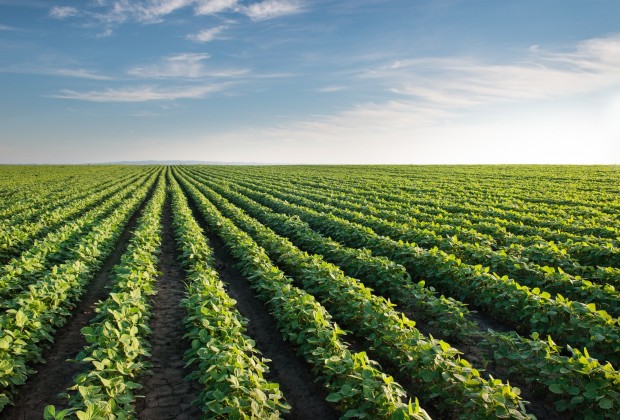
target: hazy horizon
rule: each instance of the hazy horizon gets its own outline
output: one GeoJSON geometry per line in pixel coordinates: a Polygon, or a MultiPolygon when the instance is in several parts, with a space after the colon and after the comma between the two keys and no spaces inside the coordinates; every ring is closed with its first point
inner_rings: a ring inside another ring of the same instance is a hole
{"type": "Polygon", "coordinates": [[[270,164],[620,164],[620,3],[612,0],[473,1],[451,0],[361,0],[353,2],[294,0],[112,0],[82,1],[0,0],[0,125],[0,164],[66,164],[156,160],[181,160],[270,164]]]}

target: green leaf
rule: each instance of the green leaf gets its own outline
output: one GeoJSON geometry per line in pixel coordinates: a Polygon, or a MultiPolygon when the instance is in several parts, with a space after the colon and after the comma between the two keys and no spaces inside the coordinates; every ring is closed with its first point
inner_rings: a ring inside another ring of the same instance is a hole
{"type": "Polygon", "coordinates": [[[610,399],[606,398],[602,398],[599,402],[599,407],[602,409],[607,410],[612,408],[613,407],[613,403],[610,399]]]}
{"type": "Polygon", "coordinates": [[[567,410],[568,406],[565,400],[560,400],[555,403],[556,410],[559,412],[562,412],[567,410]]]}
{"type": "Polygon", "coordinates": [[[10,403],[10,399],[5,395],[7,394],[0,394],[0,411],[8,404],[10,403]]]}
{"type": "Polygon", "coordinates": [[[335,392],[330,394],[326,397],[326,400],[329,402],[339,402],[343,397],[339,392],[335,392]]]}
{"type": "Polygon", "coordinates": [[[445,352],[449,350],[451,348],[450,344],[441,340],[439,344],[440,344],[441,349],[445,352]]]}
{"type": "Polygon", "coordinates": [[[88,326],[84,327],[81,330],[82,335],[93,335],[94,331],[92,327],[88,326]]]}
{"type": "Polygon", "coordinates": [[[404,411],[402,408],[398,408],[393,414],[392,413],[391,420],[404,420],[406,419],[404,411]]]}
{"type": "Polygon", "coordinates": [[[86,412],[82,411],[78,411],[77,413],[76,411],[76,416],[77,416],[79,420],[90,420],[90,417],[86,412]]]}
{"type": "Polygon", "coordinates": [[[579,395],[574,397],[571,399],[571,404],[573,405],[577,405],[582,403],[585,399],[583,396],[579,395]]]}
{"type": "Polygon", "coordinates": [[[56,411],[55,406],[51,405],[49,405],[45,407],[44,412],[44,418],[45,420],[54,419],[56,418],[56,411]]]}
{"type": "Polygon", "coordinates": [[[435,376],[436,376],[434,372],[426,370],[423,370],[419,375],[424,382],[430,382],[434,380],[435,376]]]}
{"type": "Polygon", "coordinates": [[[549,390],[554,393],[559,394],[563,394],[563,390],[561,386],[558,384],[552,384],[549,386],[549,390]]]}
{"type": "Polygon", "coordinates": [[[18,310],[15,315],[15,322],[17,327],[21,328],[24,326],[28,319],[26,315],[20,310],[18,310]]]}

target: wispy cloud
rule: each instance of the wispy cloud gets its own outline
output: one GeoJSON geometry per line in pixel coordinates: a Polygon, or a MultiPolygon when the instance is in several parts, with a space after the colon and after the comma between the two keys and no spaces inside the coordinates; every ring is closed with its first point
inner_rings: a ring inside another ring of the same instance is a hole
{"type": "Polygon", "coordinates": [[[121,0],[97,0],[96,3],[97,8],[89,10],[89,16],[106,24],[114,24],[123,23],[129,21],[135,21],[143,23],[152,23],[161,22],[165,16],[169,15],[178,10],[193,4],[196,0],[153,0],[143,1],[121,0]]]}
{"type": "Polygon", "coordinates": [[[18,29],[14,27],[2,24],[0,24],[0,31],[17,31],[18,29]]]}
{"type": "Polygon", "coordinates": [[[104,103],[111,102],[120,102],[125,103],[136,102],[159,101],[169,101],[181,99],[197,99],[204,98],[209,95],[224,90],[228,85],[227,83],[209,85],[176,87],[170,87],[146,86],[98,90],[82,92],[73,90],[63,90],[58,94],[52,97],[63,99],[79,100],[83,101],[104,103]]]}
{"type": "Polygon", "coordinates": [[[620,87],[620,36],[582,41],[563,51],[547,51],[540,47],[526,51],[519,61],[499,64],[469,57],[426,58],[404,59],[359,72],[357,78],[392,96],[390,101],[361,103],[330,115],[319,115],[289,123],[262,132],[265,137],[283,139],[295,138],[310,141],[317,138],[327,139],[352,138],[382,134],[387,138],[408,138],[424,129],[441,130],[445,132],[452,122],[465,115],[474,115],[479,108],[511,103],[534,104],[540,101],[561,99],[620,87]]]}
{"type": "Polygon", "coordinates": [[[298,13],[303,10],[302,3],[296,0],[265,0],[258,3],[254,3],[241,9],[241,11],[253,20],[264,20],[287,15],[298,13]]]}
{"type": "Polygon", "coordinates": [[[331,93],[341,91],[347,89],[343,86],[339,86],[334,85],[330,86],[326,86],[316,89],[317,92],[324,93],[331,93]]]}
{"type": "Polygon", "coordinates": [[[211,56],[206,53],[182,53],[165,57],[158,63],[144,66],[139,66],[129,69],[127,73],[133,77],[162,79],[171,78],[182,78],[191,79],[212,77],[227,78],[238,77],[247,74],[249,70],[241,69],[223,69],[207,68],[204,63],[211,56]]]}
{"type": "Polygon", "coordinates": [[[203,77],[205,70],[202,61],[207,60],[210,56],[205,53],[187,53],[170,56],[164,58],[161,63],[145,66],[134,67],[128,70],[128,74],[135,77],[146,78],[192,78],[203,77]]]}
{"type": "Polygon", "coordinates": [[[106,27],[99,33],[94,36],[97,38],[107,38],[112,36],[114,32],[112,28],[110,27],[106,27]]]}
{"type": "Polygon", "coordinates": [[[200,0],[196,2],[195,9],[195,13],[199,15],[210,15],[220,13],[228,10],[232,10],[236,8],[238,1],[236,0],[200,0]]]}
{"type": "Polygon", "coordinates": [[[393,92],[409,97],[416,102],[453,109],[469,107],[500,102],[561,97],[590,92],[620,83],[620,36],[588,40],[576,44],[571,51],[559,52],[546,51],[539,47],[529,49],[528,54],[519,61],[503,64],[492,64],[472,58],[420,58],[396,61],[375,69],[363,72],[360,77],[369,80],[375,80],[393,92]]]}
{"type": "MultiPolygon", "coordinates": [[[[226,12],[244,14],[254,20],[263,20],[300,12],[303,10],[301,0],[265,0],[247,5],[241,5],[238,0],[145,0],[141,1],[129,0],[97,0],[95,4],[100,11],[96,12],[90,12],[91,16],[105,23],[121,23],[129,21],[135,21],[145,23],[154,23],[163,21],[165,17],[181,9],[191,7],[196,15],[214,15],[226,12]]],[[[71,16],[78,11],[73,7],[57,7],[51,10],[59,18],[71,16]]]]}
{"type": "Polygon", "coordinates": [[[138,20],[148,22],[155,22],[160,20],[164,17],[178,10],[190,5],[195,2],[191,0],[152,0],[148,2],[135,4],[137,3],[134,1],[128,3],[132,5],[134,14],[138,17],[138,20]]]}
{"type": "MultiPolygon", "coordinates": [[[[238,0],[94,0],[89,2],[82,2],[79,7],[67,6],[54,6],[49,9],[48,15],[52,18],[60,20],[71,18],[78,18],[81,26],[87,28],[94,28],[99,32],[94,35],[97,39],[113,36],[115,28],[119,25],[132,23],[153,24],[164,22],[173,14],[184,9],[190,9],[195,16],[219,16],[226,24],[207,29],[187,35],[185,39],[203,44],[220,38],[220,34],[231,26],[240,24],[233,15],[249,17],[253,21],[262,21],[305,11],[307,7],[304,0],[265,0],[242,3],[238,0]]],[[[0,31],[18,30],[10,26],[0,24],[0,31]]]]}
{"type": "Polygon", "coordinates": [[[224,25],[211,28],[202,30],[197,33],[188,35],[186,38],[189,40],[196,42],[203,43],[209,42],[215,40],[219,34],[228,27],[224,25]]]}
{"type": "Polygon", "coordinates": [[[95,80],[112,80],[115,78],[85,69],[58,69],[48,72],[47,74],[66,77],[70,77],[86,79],[95,80]]]}
{"type": "Polygon", "coordinates": [[[167,57],[167,60],[174,62],[195,63],[203,61],[209,59],[210,55],[207,53],[180,53],[167,57]]]}
{"type": "Polygon", "coordinates": [[[8,67],[0,68],[0,72],[8,73],[29,74],[64,77],[84,79],[95,80],[113,80],[114,78],[91,70],[80,68],[56,68],[42,67],[38,68],[13,66],[14,67],[8,67]]]}
{"type": "Polygon", "coordinates": [[[332,115],[316,115],[308,119],[289,123],[265,131],[267,135],[274,138],[294,138],[310,140],[314,138],[330,139],[347,138],[353,138],[361,133],[365,135],[386,133],[403,132],[415,127],[432,125],[439,121],[456,116],[455,112],[432,107],[422,107],[407,101],[393,100],[379,103],[372,102],[359,104],[348,109],[332,115]]]}
{"type": "Polygon", "coordinates": [[[55,6],[51,8],[49,13],[50,17],[57,19],[64,19],[78,15],[78,11],[75,7],[65,6],[55,6]]]}

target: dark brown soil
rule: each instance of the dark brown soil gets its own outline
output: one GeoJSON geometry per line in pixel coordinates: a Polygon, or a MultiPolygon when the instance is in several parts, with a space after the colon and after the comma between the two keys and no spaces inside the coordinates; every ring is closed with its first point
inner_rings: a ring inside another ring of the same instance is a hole
{"type": "Polygon", "coordinates": [[[539,420],[560,420],[570,418],[570,416],[574,416],[574,413],[569,416],[563,415],[556,411],[552,404],[544,402],[543,399],[537,397],[524,386],[518,386],[521,390],[521,397],[527,402],[525,406],[528,413],[534,415],[539,420]]]}
{"type": "Polygon", "coordinates": [[[508,325],[500,321],[481,313],[472,310],[466,318],[471,321],[476,323],[481,331],[486,331],[489,329],[499,332],[507,332],[514,331],[514,329],[508,325]]]}
{"type": "Polygon", "coordinates": [[[0,415],[2,419],[11,420],[15,419],[26,420],[42,418],[45,406],[52,404],[58,408],[66,405],[66,399],[59,397],[69,387],[73,385],[73,379],[84,368],[81,363],[67,361],[67,359],[74,359],[79,351],[87,344],[80,330],[89,324],[94,315],[94,309],[97,302],[104,299],[108,296],[107,286],[114,266],[120,262],[122,254],[126,251],[131,235],[141,211],[153,192],[152,187],[146,198],[130,219],[116,246],[99,271],[87,287],[81,301],[77,303],[72,316],[68,319],[66,324],[57,331],[54,336],[54,343],[44,352],[43,357],[46,363],[33,366],[37,372],[28,379],[14,399],[14,406],[7,406],[0,415]]]}
{"type": "Polygon", "coordinates": [[[190,204],[196,219],[200,224],[205,232],[213,249],[216,262],[216,268],[222,281],[226,284],[229,295],[237,301],[236,307],[243,316],[248,319],[247,333],[256,343],[256,347],[262,352],[263,356],[271,360],[269,364],[270,371],[266,376],[271,381],[279,383],[282,391],[292,410],[285,418],[292,419],[306,420],[322,419],[320,420],[338,419],[340,415],[331,404],[325,400],[327,394],[325,389],[319,384],[314,382],[314,378],[310,366],[298,357],[295,350],[288,342],[284,341],[265,305],[256,297],[248,282],[235,266],[235,261],[225,249],[221,240],[206,229],[206,225],[196,208],[190,204]]]}
{"type": "Polygon", "coordinates": [[[172,222],[171,206],[168,201],[164,207],[162,241],[158,268],[161,273],[157,280],[156,286],[157,292],[152,303],[153,314],[150,323],[152,333],[150,338],[151,350],[152,375],[146,376],[141,381],[144,388],[137,392],[145,397],[137,400],[136,409],[138,418],[148,420],[173,419],[191,419],[200,418],[201,411],[191,403],[198,398],[201,388],[199,382],[184,380],[192,371],[188,368],[184,368],[183,354],[191,345],[183,336],[185,332],[183,322],[186,312],[179,304],[185,293],[184,279],[185,274],[177,259],[178,253],[176,248],[172,222]]]}

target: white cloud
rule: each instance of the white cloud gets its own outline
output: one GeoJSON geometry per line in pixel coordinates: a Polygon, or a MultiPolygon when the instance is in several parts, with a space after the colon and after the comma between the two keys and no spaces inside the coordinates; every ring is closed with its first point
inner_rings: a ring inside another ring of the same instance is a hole
{"type": "Polygon", "coordinates": [[[254,3],[241,9],[241,11],[253,20],[258,21],[298,13],[303,10],[302,4],[296,0],[265,0],[258,3],[254,3]]]}
{"type": "Polygon", "coordinates": [[[97,38],[107,38],[112,36],[113,34],[113,29],[110,27],[106,27],[104,30],[96,35],[97,38]]]}
{"type": "Polygon", "coordinates": [[[88,70],[84,69],[57,69],[55,70],[50,70],[47,74],[59,76],[79,78],[85,79],[96,80],[113,80],[112,77],[88,70]]]}
{"type": "Polygon", "coordinates": [[[313,138],[334,139],[356,137],[359,133],[372,134],[381,134],[399,132],[415,127],[432,125],[439,121],[456,116],[453,112],[437,108],[421,107],[406,101],[393,100],[382,103],[367,103],[361,104],[331,116],[318,115],[311,119],[290,123],[267,131],[268,135],[278,138],[301,138],[309,140],[313,138]]]}
{"type": "Polygon", "coordinates": [[[17,29],[13,27],[7,25],[1,24],[0,25],[0,31],[16,31],[17,29]]]}
{"type": "Polygon", "coordinates": [[[107,24],[116,23],[122,23],[129,20],[133,20],[144,23],[152,23],[161,22],[164,17],[178,10],[193,4],[195,0],[156,0],[140,1],[124,0],[106,1],[104,0],[97,3],[106,9],[102,12],[92,14],[95,18],[107,24]]]}
{"type": "Polygon", "coordinates": [[[207,53],[181,53],[170,56],[166,58],[168,61],[177,62],[183,62],[194,63],[198,62],[203,61],[210,58],[210,55],[207,53]]]}
{"type": "Polygon", "coordinates": [[[317,92],[324,93],[331,93],[341,91],[347,89],[343,86],[339,86],[334,85],[330,86],[325,86],[317,89],[317,92]]]}
{"type": "Polygon", "coordinates": [[[288,155],[291,162],[353,163],[358,162],[450,163],[620,163],[620,127],[617,123],[620,104],[620,36],[583,41],[564,51],[549,52],[540,48],[524,52],[524,60],[490,64],[480,59],[456,57],[403,59],[359,74],[361,80],[387,92],[397,93],[394,99],[382,102],[361,103],[330,115],[317,115],[301,120],[287,122],[275,127],[257,129],[249,133],[232,133],[240,139],[255,139],[256,148],[249,146],[245,149],[250,154],[265,150],[276,162],[288,155]],[[591,98],[615,95],[615,99],[602,106],[591,98]]]}
{"type": "Polygon", "coordinates": [[[196,14],[201,15],[210,15],[234,9],[237,5],[238,1],[236,0],[198,0],[195,6],[195,10],[196,14]]]}
{"type": "Polygon", "coordinates": [[[11,67],[0,68],[0,72],[9,73],[30,74],[65,77],[95,80],[113,80],[113,77],[107,76],[91,70],[79,68],[74,69],[66,68],[56,68],[42,67],[40,68],[15,66],[11,67]]]}
{"type": "Polygon", "coordinates": [[[222,78],[231,77],[238,77],[249,73],[244,69],[208,69],[203,62],[210,58],[210,55],[206,53],[181,53],[162,58],[159,63],[143,66],[139,66],[129,69],[127,73],[133,77],[162,79],[167,78],[195,78],[218,77],[222,78]]]}
{"type": "Polygon", "coordinates": [[[152,0],[144,4],[135,6],[135,10],[137,11],[139,20],[149,22],[157,22],[164,16],[168,15],[180,9],[188,6],[192,4],[194,0],[152,0]]]}
{"type": "Polygon", "coordinates": [[[74,7],[66,6],[55,6],[50,9],[49,15],[53,18],[60,19],[64,19],[70,17],[76,16],[78,14],[78,10],[74,7]]]}
{"type": "Polygon", "coordinates": [[[578,43],[574,51],[570,52],[561,52],[557,53],[541,51],[541,58],[552,63],[565,64],[568,69],[596,72],[596,73],[609,72],[613,72],[620,64],[620,35],[611,37],[591,39],[578,43]]]}
{"type": "MultiPolygon", "coordinates": [[[[106,31],[98,36],[103,37],[111,35],[113,26],[129,22],[137,22],[147,24],[162,23],[168,16],[182,9],[191,8],[195,15],[217,15],[224,12],[245,15],[256,21],[264,20],[303,11],[302,0],[264,0],[244,5],[240,4],[239,0],[94,0],[84,5],[82,10],[67,6],[55,6],[50,11],[50,16],[59,19],[64,19],[71,16],[82,16],[85,20],[85,26],[91,26],[103,25],[106,31]]],[[[198,42],[207,42],[213,40],[218,33],[226,27],[222,26],[217,29],[205,30],[195,34],[187,36],[187,39],[198,42]]],[[[233,24],[234,20],[226,19],[226,23],[233,24]]]]}
{"type": "Polygon", "coordinates": [[[361,78],[369,80],[373,80],[389,90],[409,98],[416,103],[451,109],[472,107],[500,102],[530,100],[563,97],[591,92],[615,85],[620,83],[620,37],[589,40],[576,44],[571,52],[546,52],[542,48],[530,49],[526,60],[503,64],[488,64],[483,61],[470,58],[423,58],[395,61],[385,66],[362,73],[361,78]]]}
{"type": "Polygon", "coordinates": [[[64,90],[52,97],[63,99],[68,99],[102,103],[109,102],[126,102],[168,101],[182,99],[196,99],[203,98],[213,93],[219,92],[225,89],[227,84],[192,86],[165,88],[153,86],[147,86],[133,87],[82,92],[71,90],[64,90]]]}
{"type": "Polygon", "coordinates": [[[217,39],[217,35],[223,31],[228,28],[223,25],[203,30],[195,34],[191,34],[186,37],[187,39],[195,42],[204,43],[212,41],[217,39]]]}

